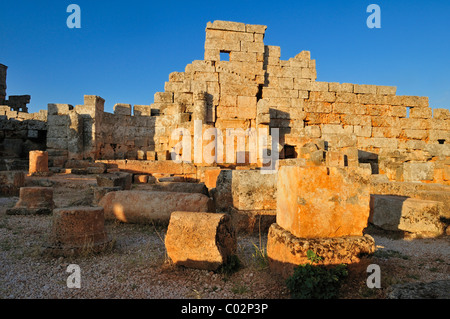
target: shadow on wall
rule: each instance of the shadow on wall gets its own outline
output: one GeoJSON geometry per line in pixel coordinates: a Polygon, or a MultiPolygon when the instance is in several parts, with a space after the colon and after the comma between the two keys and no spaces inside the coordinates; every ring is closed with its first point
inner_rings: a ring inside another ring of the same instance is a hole
{"type": "Polygon", "coordinates": [[[13,118],[8,119],[6,117],[0,117],[0,170],[4,170],[27,169],[27,165],[23,166],[18,160],[27,160],[28,158],[29,151],[34,150],[46,150],[46,141],[47,131],[46,122],[37,120],[20,120],[13,118]]]}

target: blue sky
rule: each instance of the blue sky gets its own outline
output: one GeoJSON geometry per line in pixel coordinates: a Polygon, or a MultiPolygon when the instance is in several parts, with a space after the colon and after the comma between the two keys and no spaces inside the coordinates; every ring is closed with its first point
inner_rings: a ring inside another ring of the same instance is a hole
{"type": "Polygon", "coordinates": [[[105,110],[111,112],[114,103],[151,104],[155,92],[163,91],[170,72],[184,70],[185,66],[195,60],[202,60],[207,21],[224,20],[267,25],[265,44],[281,46],[281,59],[288,59],[303,50],[308,50],[316,61],[319,81],[397,86],[397,95],[429,96],[431,108],[450,108],[450,0],[417,1],[413,0],[379,1],[327,1],[323,0],[311,1],[233,1],[105,1],[69,0],[50,1],[0,0],[0,63],[8,66],[7,95],[31,94],[30,112],[46,109],[48,103],[82,104],[84,94],[98,95],[106,99],[105,110]],[[368,29],[366,7],[373,2],[381,7],[381,29],[368,29]],[[66,24],[68,4],[79,4],[81,11],[81,29],[69,29],[66,24]]]}

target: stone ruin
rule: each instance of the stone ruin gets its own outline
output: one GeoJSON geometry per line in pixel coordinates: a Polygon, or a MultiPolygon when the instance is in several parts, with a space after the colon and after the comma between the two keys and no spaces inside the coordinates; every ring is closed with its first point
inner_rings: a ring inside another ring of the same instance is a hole
{"type": "MultiPolygon", "coordinates": [[[[0,175],[10,187],[4,189],[17,194],[22,179],[13,177],[21,172],[14,163],[23,159],[30,145],[47,152],[49,170],[55,174],[98,174],[93,205],[103,206],[105,217],[128,222],[161,222],[169,224],[168,234],[176,234],[181,226],[191,230],[211,228],[213,233],[224,227],[229,229],[228,218],[218,214],[214,219],[208,212],[228,215],[234,230],[225,232],[226,238],[235,238],[233,232],[268,232],[268,252],[272,270],[287,276],[294,265],[305,261],[307,247],[314,247],[331,263],[357,263],[361,255],[374,253],[374,241],[363,232],[369,223],[385,229],[434,237],[446,234],[450,211],[450,110],[429,107],[428,97],[396,95],[396,86],[387,86],[317,81],[316,62],[308,51],[303,51],[288,60],[281,60],[280,47],[263,43],[267,26],[215,20],[207,23],[204,57],[187,65],[184,72],[171,72],[162,92],[155,93],[153,103],[148,105],[115,104],[113,113],[104,112],[105,99],[87,94],[82,105],[48,104],[48,110],[32,114],[0,105],[0,158],[3,162],[0,175]],[[255,152],[251,145],[251,129],[269,132],[265,152],[255,152]],[[198,162],[196,147],[208,147],[213,140],[212,162],[203,157],[198,162]],[[183,148],[177,148],[180,138],[174,138],[173,131],[179,130],[194,142],[183,148]],[[268,155],[276,154],[275,172],[263,174],[268,155]],[[131,182],[153,184],[151,191],[133,191],[128,186],[131,182]],[[218,152],[221,135],[232,148],[218,152]],[[197,220],[200,216],[212,222],[202,228],[197,220]],[[213,139],[208,134],[211,129],[220,133],[213,139]],[[244,135],[229,134],[229,128],[244,135]],[[187,212],[200,214],[191,218],[187,212]],[[180,212],[172,219],[172,212],[180,212]],[[14,152],[7,151],[12,144],[14,152]]],[[[171,251],[177,251],[176,244],[192,247],[192,264],[200,264],[197,244],[210,242],[210,238],[191,243],[186,236],[177,236],[181,240],[168,239],[171,251]]],[[[220,252],[233,250],[233,240],[225,240],[231,247],[205,247],[205,257],[209,248],[216,261],[227,259],[220,252]]],[[[6,96],[0,80],[0,102],[6,96]]]]}

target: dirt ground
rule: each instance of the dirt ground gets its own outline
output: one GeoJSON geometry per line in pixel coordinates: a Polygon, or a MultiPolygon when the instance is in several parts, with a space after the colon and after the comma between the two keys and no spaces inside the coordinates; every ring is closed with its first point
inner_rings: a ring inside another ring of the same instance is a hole
{"type": "MultiPolygon", "coordinates": [[[[174,298],[231,299],[290,299],[284,280],[269,271],[265,249],[267,234],[238,234],[238,258],[241,266],[232,273],[225,271],[215,272],[175,267],[165,253],[164,240],[166,228],[158,225],[142,225],[107,222],[105,228],[113,243],[107,252],[96,255],[88,253],[78,257],[64,258],[53,258],[44,252],[52,222],[52,216],[20,216],[6,215],[5,210],[17,203],[18,197],[0,197],[0,299],[42,298],[47,299],[65,298],[110,299],[116,298],[131,299],[170,299],[174,298]],[[69,264],[78,264],[81,270],[81,289],[71,289],[67,287],[67,279],[70,274],[66,271],[69,264]]],[[[385,299],[392,285],[410,282],[426,282],[450,278],[450,240],[448,236],[431,239],[407,239],[395,233],[388,233],[369,227],[366,231],[374,237],[377,247],[375,255],[358,265],[353,265],[341,288],[339,298],[346,299],[385,299]],[[368,264],[379,264],[381,272],[381,288],[368,288],[366,282],[368,276],[367,269],[368,264]]],[[[91,185],[96,185],[95,175],[55,175],[48,178],[29,178],[28,182],[35,186],[54,186],[54,200],[57,207],[89,205],[92,199],[91,185]]]]}

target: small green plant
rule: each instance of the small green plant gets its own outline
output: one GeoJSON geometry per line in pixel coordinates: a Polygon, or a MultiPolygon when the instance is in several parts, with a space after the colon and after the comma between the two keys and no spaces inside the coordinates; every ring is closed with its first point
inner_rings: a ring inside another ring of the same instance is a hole
{"type": "Polygon", "coordinates": [[[259,247],[254,243],[253,242],[254,251],[252,254],[252,258],[253,258],[256,264],[258,269],[261,270],[266,269],[268,266],[268,258],[266,249],[263,247],[259,247]]]}
{"type": "Polygon", "coordinates": [[[336,298],[338,294],[342,279],[348,275],[347,267],[345,264],[341,264],[334,267],[326,267],[323,265],[312,265],[323,260],[323,258],[315,254],[312,250],[308,250],[307,257],[311,262],[306,264],[295,266],[293,275],[288,278],[286,282],[287,287],[291,293],[291,297],[295,299],[329,299],[336,298]]]}
{"type": "Polygon", "coordinates": [[[245,284],[239,283],[240,284],[235,284],[231,289],[231,291],[235,294],[241,295],[246,293],[250,290],[249,289],[245,284]]]}

